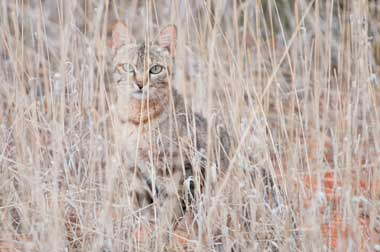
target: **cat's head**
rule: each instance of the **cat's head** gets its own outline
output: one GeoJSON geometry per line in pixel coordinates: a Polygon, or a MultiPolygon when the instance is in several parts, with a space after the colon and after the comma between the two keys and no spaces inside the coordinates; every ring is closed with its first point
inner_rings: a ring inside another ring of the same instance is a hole
{"type": "Polygon", "coordinates": [[[122,99],[131,99],[142,100],[160,98],[163,93],[167,93],[173,70],[172,65],[176,43],[176,26],[170,25],[160,31],[158,42],[149,44],[145,42],[137,43],[135,39],[124,23],[119,22],[114,25],[112,33],[113,73],[113,77],[118,89],[122,91],[123,95],[122,99]]]}

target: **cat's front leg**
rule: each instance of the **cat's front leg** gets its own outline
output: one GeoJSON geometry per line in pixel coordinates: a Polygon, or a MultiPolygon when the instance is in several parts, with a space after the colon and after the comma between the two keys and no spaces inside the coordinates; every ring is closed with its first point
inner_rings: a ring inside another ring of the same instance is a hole
{"type": "Polygon", "coordinates": [[[134,215],[138,218],[144,218],[146,222],[151,218],[152,214],[150,208],[151,203],[152,205],[152,199],[149,186],[146,182],[146,178],[140,172],[135,169],[130,169],[131,172],[127,178],[127,182],[129,198],[129,202],[134,215]]]}
{"type": "Polygon", "coordinates": [[[182,185],[183,175],[182,171],[180,172],[176,172],[164,177],[160,176],[154,178],[153,181],[149,181],[149,183],[153,197],[153,204],[151,208],[153,215],[150,220],[152,229],[152,233],[150,235],[153,247],[159,251],[165,251],[165,247],[170,243],[169,234],[172,233],[176,222],[182,215],[181,198],[180,185],[182,185]]]}
{"type": "Polygon", "coordinates": [[[156,211],[157,215],[157,221],[159,225],[165,229],[172,229],[177,220],[183,216],[182,206],[181,202],[183,197],[182,192],[183,172],[179,168],[177,171],[173,171],[168,177],[164,178],[158,178],[159,182],[158,186],[157,203],[156,211]]]}
{"type": "Polygon", "coordinates": [[[153,244],[152,237],[152,232],[153,228],[151,224],[151,221],[154,215],[153,208],[153,201],[151,189],[149,181],[144,174],[141,169],[130,169],[129,177],[128,175],[127,179],[129,200],[130,209],[133,216],[133,220],[134,221],[130,222],[133,226],[131,235],[136,243],[133,245],[137,247],[135,251],[149,251],[153,244]]]}

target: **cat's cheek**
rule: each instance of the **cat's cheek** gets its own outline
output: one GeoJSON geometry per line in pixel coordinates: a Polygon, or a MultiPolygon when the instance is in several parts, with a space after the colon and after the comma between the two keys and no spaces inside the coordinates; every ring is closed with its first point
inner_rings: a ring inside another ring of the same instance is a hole
{"type": "Polygon", "coordinates": [[[126,85],[118,85],[116,88],[118,96],[121,97],[125,97],[123,98],[129,97],[132,92],[131,88],[126,85]]]}
{"type": "Polygon", "coordinates": [[[166,78],[166,73],[159,73],[161,74],[156,74],[158,75],[151,76],[151,82],[156,83],[164,81],[166,78]]]}
{"type": "Polygon", "coordinates": [[[150,82],[154,82],[157,78],[157,74],[150,74],[149,78],[150,80],[150,82]]]}

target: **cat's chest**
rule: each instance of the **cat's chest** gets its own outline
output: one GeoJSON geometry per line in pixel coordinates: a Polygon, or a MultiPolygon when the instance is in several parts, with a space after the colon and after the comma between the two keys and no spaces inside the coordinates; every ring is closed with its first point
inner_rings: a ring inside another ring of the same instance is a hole
{"type": "Polygon", "coordinates": [[[178,142],[178,138],[173,130],[167,124],[161,125],[157,124],[157,125],[132,126],[128,125],[122,125],[122,132],[120,140],[122,148],[121,151],[127,162],[133,164],[139,164],[140,167],[154,167],[158,169],[165,169],[168,167],[178,166],[180,163],[180,158],[178,142]]]}

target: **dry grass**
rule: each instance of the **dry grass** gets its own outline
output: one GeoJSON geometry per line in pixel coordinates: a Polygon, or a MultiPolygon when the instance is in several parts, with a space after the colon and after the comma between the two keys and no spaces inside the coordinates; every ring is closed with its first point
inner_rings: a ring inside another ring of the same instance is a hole
{"type": "Polygon", "coordinates": [[[156,235],[152,242],[157,244],[169,236],[171,251],[231,251],[380,251],[380,12],[377,1],[245,0],[176,1],[100,0],[66,1],[59,0],[0,0],[0,251],[98,251],[104,246],[116,251],[143,251],[143,236],[156,235]],[[198,200],[194,214],[182,222],[179,230],[159,230],[140,221],[137,213],[131,210],[123,178],[128,175],[113,157],[115,143],[109,117],[114,98],[113,85],[109,71],[108,41],[111,22],[117,19],[125,20],[140,38],[147,34],[154,35],[159,28],[169,23],[175,23],[179,28],[177,55],[177,87],[194,109],[210,119],[215,113],[221,115],[237,144],[228,173],[198,200]]]}

